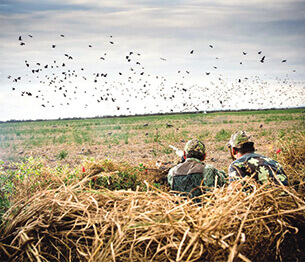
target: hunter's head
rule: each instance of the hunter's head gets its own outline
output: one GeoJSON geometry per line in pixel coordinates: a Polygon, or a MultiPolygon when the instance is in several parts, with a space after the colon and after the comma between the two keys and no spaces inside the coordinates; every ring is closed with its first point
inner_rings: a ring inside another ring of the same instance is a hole
{"type": "Polygon", "coordinates": [[[206,156],[205,147],[204,143],[201,141],[196,139],[192,139],[187,142],[185,146],[184,151],[186,158],[194,158],[198,159],[202,161],[204,160],[206,156]]]}
{"type": "Polygon", "coordinates": [[[227,144],[230,150],[231,155],[233,159],[236,159],[237,152],[238,153],[242,154],[240,155],[247,153],[251,153],[255,151],[254,147],[254,143],[251,140],[251,136],[249,135],[244,131],[237,131],[236,133],[232,134],[230,140],[227,144]]]}

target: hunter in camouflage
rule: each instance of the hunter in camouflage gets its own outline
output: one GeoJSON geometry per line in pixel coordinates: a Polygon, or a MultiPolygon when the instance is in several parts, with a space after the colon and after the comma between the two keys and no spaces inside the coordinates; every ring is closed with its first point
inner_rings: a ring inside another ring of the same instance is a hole
{"type": "Polygon", "coordinates": [[[168,174],[168,182],[172,190],[181,192],[191,197],[199,196],[205,191],[212,187],[225,185],[226,181],[226,174],[224,171],[220,171],[211,165],[203,163],[206,157],[205,147],[204,143],[196,139],[188,141],[185,146],[184,150],[185,162],[179,164],[171,169],[168,174]]]}
{"type": "Polygon", "coordinates": [[[288,185],[288,180],[286,175],[281,165],[276,161],[272,159],[259,154],[255,153],[254,144],[251,140],[251,136],[249,136],[245,131],[239,131],[232,135],[230,140],[228,144],[232,158],[236,160],[229,165],[229,183],[231,184],[235,181],[237,181],[245,177],[251,177],[255,179],[258,183],[263,184],[269,181],[272,181],[277,184],[281,183],[284,185],[288,185]]]}

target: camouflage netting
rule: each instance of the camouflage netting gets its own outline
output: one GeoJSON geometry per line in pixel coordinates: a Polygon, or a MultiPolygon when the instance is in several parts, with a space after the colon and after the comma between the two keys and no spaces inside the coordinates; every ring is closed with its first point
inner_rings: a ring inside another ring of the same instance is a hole
{"type": "Polygon", "coordinates": [[[94,190],[88,187],[91,178],[87,177],[75,185],[69,186],[62,186],[57,189],[41,191],[26,201],[19,201],[5,214],[1,232],[0,261],[194,261],[198,260],[211,261],[238,261],[288,259],[294,258],[305,259],[302,242],[295,240],[302,233],[304,237],[305,207],[304,197],[289,189],[267,185],[258,188],[253,183],[253,191],[248,195],[240,191],[229,194],[222,188],[200,197],[201,204],[163,192],[147,184],[147,191],[110,191],[106,189],[94,190]],[[289,247],[294,249],[288,253],[289,247]]]}

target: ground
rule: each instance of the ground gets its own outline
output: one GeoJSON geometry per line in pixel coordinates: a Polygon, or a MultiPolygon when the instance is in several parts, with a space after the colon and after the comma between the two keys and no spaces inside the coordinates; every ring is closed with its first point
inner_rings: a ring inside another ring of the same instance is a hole
{"type": "Polygon", "coordinates": [[[271,114],[258,114],[254,113],[246,114],[200,114],[189,117],[162,116],[162,118],[153,119],[149,117],[135,118],[133,122],[122,119],[113,120],[109,123],[102,119],[83,123],[87,120],[71,121],[46,122],[42,124],[23,123],[16,128],[11,123],[10,129],[2,123],[2,145],[0,149],[0,158],[8,164],[15,161],[19,161],[28,157],[41,157],[47,165],[52,166],[62,164],[74,167],[80,165],[85,158],[103,159],[107,158],[117,161],[123,161],[137,166],[142,163],[151,168],[155,168],[158,161],[165,163],[170,162],[174,164],[180,159],[168,145],[170,144],[182,150],[188,139],[197,138],[205,142],[207,153],[207,158],[205,162],[213,165],[217,168],[226,171],[231,161],[226,144],[232,133],[238,130],[244,130],[251,134],[257,152],[270,157],[275,157],[279,139],[287,134],[304,130],[304,115],[301,111],[296,113],[278,112],[271,114]],[[82,141],[76,140],[77,133],[83,133],[82,141]],[[166,123],[170,123],[173,127],[168,127],[166,123]],[[11,137],[4,132],[11,132],[11,137]],[[85,135],[89,137],[86,143],[85,135]],[[66,139],[61,143],[62,137],[66,139]],[[145,126],[146,122],[150,124],[145,126]]]}

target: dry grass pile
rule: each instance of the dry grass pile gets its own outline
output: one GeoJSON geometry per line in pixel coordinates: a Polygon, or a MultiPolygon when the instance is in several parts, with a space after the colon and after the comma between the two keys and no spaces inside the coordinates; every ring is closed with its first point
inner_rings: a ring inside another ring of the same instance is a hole
{"type": "Polygon", "coordinates": [[[293,134],[289,137],[279,141],[279,145],[282,150],[277,156],[278,160],[283,166],[285,171],[289,176],[289,180],[292,185],[301,193],[305,194],[305,184],[304,186],[305,180],[305,133],[301,133],[293,134]]]}
{"type": "MultiPolygon", "coordinates": [[[[110,191],[106,189],[94,190],[88,187],[92,178],[86,177],[77,184],[39,192],[26,201],[19,201],[5,214],[4,223],[1,228],[0,261],[195,261],[201,259],[205,261],[261,260],[288,259],[287,255],[282,248],[288,235],[296,234],[299,229],[294,225],[297,220],[300,226],[305,220],[305,202],[301,195],[281,187],[269,186],[257,187],[248,195],[242,192],[227,193],[225,189],[218,189],[201,197],[201,204],[170,194],[162,192],[151,186],[145,192],[135,191],[110,191]]],[[[305,259],[304,252],[294,247],[293,254],[305,259]]]]}

